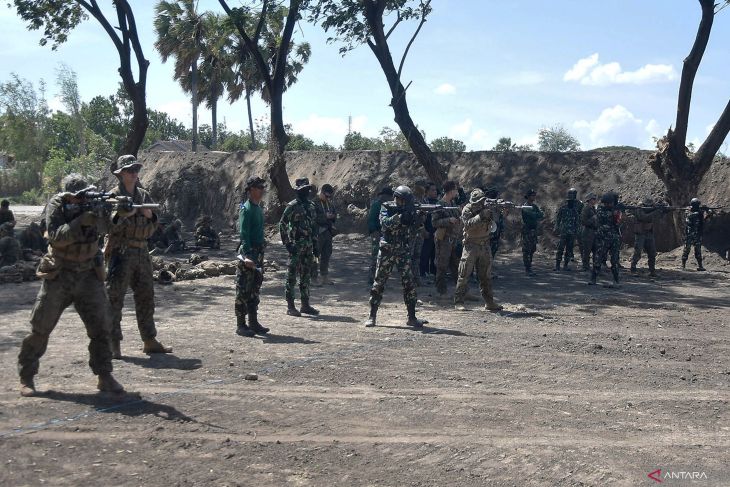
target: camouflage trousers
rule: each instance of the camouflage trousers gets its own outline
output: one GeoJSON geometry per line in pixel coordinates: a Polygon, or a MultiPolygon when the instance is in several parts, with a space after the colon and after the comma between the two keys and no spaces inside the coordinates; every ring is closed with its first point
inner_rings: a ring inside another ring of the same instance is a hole
{"type": "Polygon", "coordinates": [[[377,265],[377,261],[379,250],[380,236],[380,232],[374,232],[370,234],[370,241],[371,245],[370,250],[371,251],[370,258],[369,276],[368,279],[369,284],[372,284],[375,278],[376,269],[377,265]]]}
{"type": "Polygon", "coordinates": [[[394,266],[397,268],[401,275],[401,279],[403,288],[403,298],[406,305],[415,303],[417,299],[416,288],[412,271],[411,260],[411,255],[409,251],[394,252],[381,249],[378,256],[375,278],[371,291],[370,304],[378,307],[381,303],[385,286],[394,266]]]}
{"type": "Polygon", "coordinates": [[[458,270],[458,280],[454,296],[455,303],[463,303],[467,291],[468,283],[472,271],[476,270],[480,285],[480,291],[486,303],[494,303],[491,274],[492,260],[490,243],[488,241],[483,243],[475,243],[465,242],[458,270]]]}
{"type": "Polygon", "coordinates": [[[287,270],[287,276],[285,286],[285,296],[287,300],[293,300],[295,295],[295,290],[297,282],[297,275],[299,275],[299,282],[300,296],[302,301],[309,300],[310,295],[311,273],[314,262],[314,257],[311,245],[310,247],[298,248],[295,253],[290,253],[287,270]]]}
{"type": "Polygon", "coordinates": [[[154,286],[151,261],[146,248],[139,249],[130,247],[123,254],[113,253],[108,264],[107,291],[112,310],[112,339],[121,341],[123,337],[121,326],[122,314],[125,296],[128,288],[132,289],[135,307],[137,324],[140,335],[143,340],[155,338],[157,333],[154,317],[155,306],[154,299],[154,286]]]}
{"type": "Polygon", "coordinates": [[[112,357],[109,340],[111,329],[111,311],[104,287],[95,270],[91,270],[77,272],[62,270],[53,280],[43,279],[30,319],[31,333],[23,340],[18,358],[18,370],[21,378],[30,379],[38,373],[40,359],[46,351],[50,335],[56,326],[63,311],[69,306],[73,304],[86,328],[87,334],[90,340],[88,348],[90,357],[89,365],[95,375],[112,372],[112,357]]]}
{"type": "Polygon", "coordinates": [[[423,248],[424,243],[424,239],[421,235],[421,232],[419,231],[417,236],[413,237],[411,256],[411,265],[412,273],[414,277],[414,281],[416,285],[420,285],[420,279],[421,273],[420,268],[421,256],[423,248]]]}
{"type": "Polygon", "coordinates": [[[564,262],[566,266],[574,257],[574,253],[575,235],[571,234],[566,234],[564,235],[560,235],[560,241],[559,239],[556,255],[556,264],[560,263],[563,257],[563,253],[565,255],[564,262]]]}
{"type": "Polygon", "coordinates": [[[647,253],[649,269],[652,273],[655,269],[655,265],[657,252],[655,238],[653,233],[638,234],[635,234],[634,251],[631,261],[631,267],[635,268],[641,257],[643,249],[647,253]]]}
{"type": "Polygon", "coordinates": [[[682,257],[682,261],[684,262],[688,259],[690,251],[693,247],[695,258],[700,265],[702,260],[702,255],[701,248],[702,244],[701,239],[693,238],[695,239],[686,239],[682,257]]]}
{"type": "Polygon", "coordinates": [[[435,283],[437,291],[442,294],[446,293],[447,289],[447,273],[451,272],[452,277],[455,281],[457,279],[459,260],[457,256],[455,242],[448,239],[435,240],[435,252],[436,276],[435,283]]]}
{"type": "Polygon", "coordinates": [[[492,258],[493,260],[495,256],[499,249],[501,238],[494,238],[490,239],[490,249],[492,258]]]}
{"type": "Polygon", "coordinates": [[[617,234],[611,234],[603,235],[597,234],[595,241],[596,249],[593,261],[593,268],[595,273],[599,274],[602,264],[610,257],[611,268],[615,279],[618,279],[618,273],[620,257],[621,237],[617,234]]]}
{"type": "Polygon", "coordinates": [[[260,291],[263,281],[264,254],[261,252],[254,256],[254,261],[257,269],[250,269],[244,266],[243,262],[239,260],[236,272],[236,294],[234,307],[238,325],[245,321],[246,315],[251,311],[256,310],[260,302],[260,291]]]}
{"type": "Polygon", "coordinates": [[[522,245],[523,263],[526,270],[530,271],[532,267],[533,256],[536,250],[537,242],[538,238],[537,233],[537,229],[532,228],[524,229],[523,227],[522,236],[522,245]]]}
{"type": "Polygon", "coordinates": [[[333,249],[333,239],[332,235],[328,230],[319,234],[317,242],[319,253],[319,260],[314,262],[312,268],[312,277],[317,278],[321,272],[321,276],[327,276],[329,272],[329,265],[333,249]]]}
{"type": "Polygon", "coordinates": [[[595,259],[596,252],[595,241],[595,230],[584,230],[579,241],[582,242],[581,251],[582,269],[588,271],[591,267],[591,256],[595,259]]]}

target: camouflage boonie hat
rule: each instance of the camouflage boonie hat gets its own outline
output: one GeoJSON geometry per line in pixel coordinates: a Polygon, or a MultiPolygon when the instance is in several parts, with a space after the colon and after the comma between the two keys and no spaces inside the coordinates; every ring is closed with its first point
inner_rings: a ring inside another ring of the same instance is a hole
{"type": "Polygon", "coordinates": [[[248,178],[245,184],[245,190],[247,191],[252,188],[265,189],[265,180],[262,178],[257,176],[253,176],[248,178]]]}
{"type": "Polygon", "coordinates": [[[295,180],[295,190],[297,191],[305,189],[311,189],[312,187],[312,183],[311,185],[308,178],[299,178],[295,180]]]}
{"type": "Polygon", "coordinates": [[[135,167],[142,168],[142,163],[138,161],[134,155],[129,154],[127,155],[123,155],[118,158],[116,162],[113,162],[110,168],[111,172],[115,175],[119,175],[123,170],[135,167]]]}
{"type": "Polygon", "coordinates": [[[585,196],[586,201],[595,200],[597,199],[596,193],[590,192],[585,196]]]}

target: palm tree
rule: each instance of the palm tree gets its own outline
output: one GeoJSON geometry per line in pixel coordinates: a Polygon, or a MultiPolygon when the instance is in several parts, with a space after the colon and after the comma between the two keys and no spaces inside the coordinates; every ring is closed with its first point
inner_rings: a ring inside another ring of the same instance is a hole
{"type": "Polygon", "coordinates": [[[183,89],[187,89],[183,78],[190,76],[190,91],[192,95],[192,110],[193,114],[192,127],[192,150],[197,151],[198,132],[197,127],[197,115],[199,91],[198,86],[198,63],[203,49],[202,44],[204,36],[204,16],[197,13],[197,2],[193,0],[176,0],[170,1],[162,0],[155,7],[156,16],[154,22],[157,38],[155,46],[165,63],[170,57],[175,57],[174,79],[181,82],[183,89]]]}

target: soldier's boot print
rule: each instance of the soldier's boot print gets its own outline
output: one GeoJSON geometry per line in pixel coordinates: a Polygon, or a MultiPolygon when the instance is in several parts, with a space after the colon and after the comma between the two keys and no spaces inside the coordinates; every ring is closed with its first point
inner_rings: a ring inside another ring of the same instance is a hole
{"type": "Polygon", "coordinates": [[[36,391],[34,383],[33,376],[26,377],[20,376],[20,395],[24,397],[30,397],[35,395],[36,391]]]}
{"type": "Polygon", "coordinates": [[[703,261],[702,257],[697,257],[697,261],[698,265],[697,270],[699,271],[703,271],[707,270],[703,267],[703,261]]]}
{"type": "Polygon", "coordinates": [[[245,315],[241,314],[240,316],[237,316],[237,325],[236,334],[240,336],[247,337],[254,337],[256,333],[247,326],[245,315]]]}
{"type": "Polygon", "coordinates": [[[287,300],[287,315],[291,316],[300,317],[301,315],[300,311],[296,308],[293,297],[288,297],[287,300]]]}
{"type": "Polygon", "coordinates": [[[249,327],[251,331],[255,334],[264,335],[268,333],[270,329],[260,324],[257,317],[257,309],[255,306],[251,306],[248,313],[249,321],[249,327]]]}
{"type": "Polygon", "coordinates": [[[113,377],[111,373],[107,372],[108,373],[101,373],[98,377],[97,389],[102,392],[120,393],[124,393],[124,387],[113,377]]]}
{"type": "Polygon", "coordinates": [[[319,315],[319,311],[311,306],[309,300],[309,298],[302,298],[302,305],[300,308],[300,313],[305,314],[316,316],[319,315]]]}
{"type": "Polygon", "coordinates": [[[155,338],[152,338],[143,340],[143,353],[147,354],[158,353],[172,353],[173,349],[170,347],[165,346],[159,341],[155,338]]]}
{"type": "Polygon", "coordinates": [[[370,308],[370,313],[368,319],[364,322],[364,326],[367,327],[372,327],[376,326],[376,322],[378,307],[377,305],[371,303],[370,308]]]}
{"type": "Polygon", "coordinates": [[[123,356],[121,350],[121,341],[117,339],[113,338],[112,338],[110,343],[112,354],[112,359],[121,359],[123,356]]]}
{"type": "Polygon", "coordinates": [[[429,322],[425,320],[421,320],[416,317],[416,312],[415,310],[416,306],[416,302],[410,301],[412,302],[407,303],[407,307],[408,317],[407,325],[416,328],[421,328],[425,324],[429,322]]]}

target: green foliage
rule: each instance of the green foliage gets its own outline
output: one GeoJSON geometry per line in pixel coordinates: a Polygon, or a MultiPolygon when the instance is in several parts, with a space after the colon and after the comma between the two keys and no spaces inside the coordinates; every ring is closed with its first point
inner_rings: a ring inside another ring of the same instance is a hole
{"type": "Polygon", "coordinates": [[[28,29],[33,30],[43,29],[43,36],[40,41],[40,45],[44,46],[51,40],[53,50],[66,41],[69,32],[83,20],[87,19],[88,17],[77,2],[52,0],[14,0],[13,3],[19,16],[28,23],[28,29]]]}
{"type": "Polygon", "coordinates": [[[538,132],[538,147],[540,151],[549,152],[571,152],[580,150],[580,142],[564,128],[559,124],[549,128],[541,128],[538,132]]]}
{"type": "Polygon", "coordinates": [[[437,152],[466,152],[466,144],[462,141],[443,136],[435,139],[431,141],[429,145],[432,151],[437,152]]]}
{"type": "Polygon", "coordinates": [[[364,136],[359,132],[355,131],[350,133],[345,136],[342,148],[344,150],[380,150],[381,146],[380,140],[376,138],[371,138],[364,136]]]}
{"type": "Polygon", "coordinates": [[[511,137],[501,137],[496,145],[491,149],[494,151],[510,152],[523,151],[529,151],[533,150],[532,145],[528,144],[520,145],[513,143],[511,137]]]}

